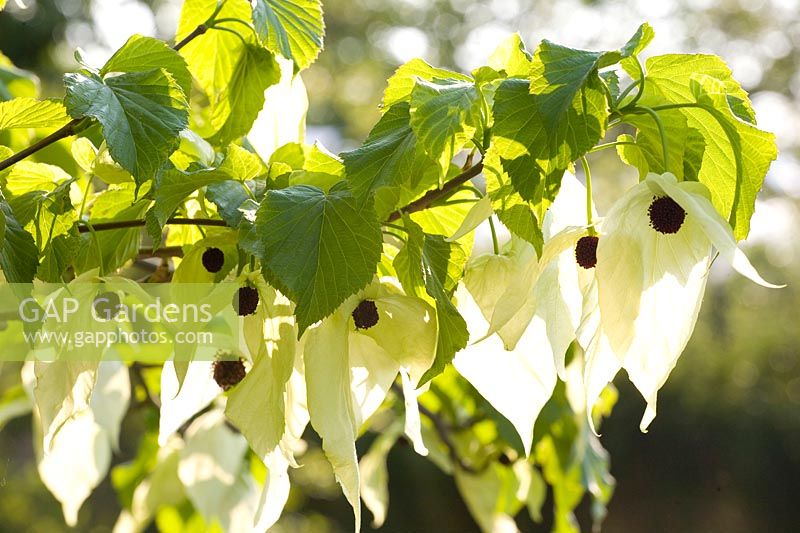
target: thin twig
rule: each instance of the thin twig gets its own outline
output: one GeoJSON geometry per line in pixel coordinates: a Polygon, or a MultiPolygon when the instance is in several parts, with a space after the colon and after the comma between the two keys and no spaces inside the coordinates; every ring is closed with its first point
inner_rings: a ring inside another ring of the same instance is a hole
{"type": "Polygon", "coordinates": [[[208,27],[204,24],[200,24],[190,33],[180,41],[173,46],[174,50],[178,51],[190,42],[195,38],[202,35],[208,31],[208,27]]]}
{"type": "Polygon", "coordinates": [[[138,260],[156,257],[164,258],[175,257],[183,257],[183,248],[180,246],[167,246],[169,247],[164,247],[153,250],[153,248],[146,247],[140,248],[136,259],[138,260]]]}
{"type": "MultiPolygon", "coordinates": [[[[82,233],[93,231],[102,231],[140,227],[145,226],[146,221],[142,219],[134,219],[92,224],[91,228],[83,223],[79,226],[78,231],[82,233]]],[[[166,225],[189,225],[227,227],[226,221],[215,219],[189,218],[171,218],[167,220],[166,225]]]]}
{"type": "MultiPolygon", "coordinates": [[[[440,439],[447,449],[448,455],[453,463],[462,470],[471,474],[479,474],[483,469],[476,468],[464,460],[460,455],[454,442],[451,437],[449,424],[437,414],[420,404],[418,404],[419,412],[431,421],[436,432],[440,439]]],[[[397,383],[393,383],[391,387],[392,391],[399,396],[403,395],[402,389],[397,383]]]]}
{"type": "Polygon", "coordinates": [[[462,173],[448,181],[440,188],[431,190],[418,199],[390,214],[387,221],[390,222],[400,219],[403,215],[424,210],[431,206],[435,202],[444,198],[451,194],[463,184],[479,174],[483,168],[483,162],[478,163],[462,172],[462,173]]]}
{"type": "Polygon", "coordinates": [[[4,170],[9,167],[38,151],[60,140],[73,135],[76,130],[76,126],[84,120],[84,118],[72,120],[51,134],[45,137],[28,147],[16,153],[4,160],[0,162],[0,171],[4,170]]]}

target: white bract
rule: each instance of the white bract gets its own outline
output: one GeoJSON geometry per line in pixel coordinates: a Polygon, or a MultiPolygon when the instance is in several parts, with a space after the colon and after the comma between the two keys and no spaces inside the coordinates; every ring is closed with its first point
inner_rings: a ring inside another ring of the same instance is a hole
{"type": "Polygon", "coordinates": [[[563,376],[565,354],[576,334],[583,312],[583,293],[593,275],[575,264],[574,243],[585,233],[585,189],[572,174],[565,174],[559,194],[547,214],[543,230],[545,241],[542,257],[539,261],[532,245],[514,237],[501,255],[487,254],[473,258],[467,267],[464,279],[466,290],[460,289],[457,295],[459,310],[466,319],[471,337],[471,344],[456,355],[454,362],[456,368],[494,407],[512,422],[520,436],[526,452],[530,452],[536,418],[551,395],[559,372],[563,376]]]}
{"type": "Polygon", "coordinates": [[[403,377],[406,400],[406,433],[419,453],[427,453],[421,438],[415,388],[423,374],[432,365],[436,347],[436,322],[433,308],[421,299],[404,295],[390,283],[374,283],[362,292],[350,298],[331,315],[307,331],[303,336],[305,372],[310,422],[322,439],[322,446],[346,497],[354,510],[357,532],[360,528],[360,483],[355,441],[363,424],[378,409],[399,372],[403,377]],[[351,314],[365,300],[374,302],[378,316],[377,323],[368,328],[358,329],[351,314]]]}
{"type": "Polygon", "coordinates": [[[694,328],[702,298],[714,249],[741,274],[765,287],[776,287],[762,279],[739,248],[729,225],[712,206],[708,189],[698,182],[680,182],[670,173],[659,175],[650,173],[644,181],[627,192],[612,208],[602,224],[597,252],[598,317],[587,352],[585,379],[588,405],[593,405],[602,390],[620,368],[624,368],[648,404],[640,426],[644,432],[655,416],[657,392],[664,383],[689,339],[694,328]],[[685,213],[685,220],[678,216],[679,228],[672,234],[656,230],[658,213],[649,214],[654,199],[670,197],[685,213]]]}

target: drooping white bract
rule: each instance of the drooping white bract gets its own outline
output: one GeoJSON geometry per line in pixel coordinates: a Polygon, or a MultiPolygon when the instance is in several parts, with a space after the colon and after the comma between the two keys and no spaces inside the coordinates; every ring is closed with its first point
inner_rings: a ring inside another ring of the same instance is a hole
{"type": "Polygon", "coordinates": [[[406,398],[406,417],[405,432],[420,454],[428,453],[421,438],[415,387],[434,359],[437,337],[436,322],[433,308],[421,299],[407,296],[388,282],[376,283],[344,302],[334,313],[304,333],[304,358],[308,408],[312,425],[322,439],[322,446],[346,497],[354,510],[357,532],[360,527],[360,483],[355,441],[364,422],[377,410],[398,374],[403,377],[403,388],[406,398]],[[351,314],[363,300],[371,300],[377,306],[378,322],[368,328],[358,329],[351,314]]]}
{"type": "Polygon", "coordinates": [[[584,376],[588,405],[593,405],[602,390],[620,368],[625,368],[631,380],[648,402],[640,427],[644,431],[656,415],[656,394],[666,380],[694,330],[712,257],[712,247],[741,274],[766,287],[775,287],[762,279],[737,245],[730,226],[715,210],[706,187],[698,182],[680,182],[670,173],[659,175],[650,173],[644,181],[627,192],[612,208],[603,222],[597,250],[597,306],[599,317],[587,354],[587,364],[584,376]],[[678,215],[677,232],[667,233],[656,230],[658,224],[649,213],[655,199],[670,197],[684,213],[685,219],[678,215]]]}
{"type": "Polygon", "coordinates": [[[538,260],[533,245],[514,238],[500,255],[487,254],[473,258],[468,264],[464,279],[464,288],[457,292],[459,310],[466,319],[472,343],[456,355],[454,362],[456,369],[500,412],[514,425],[522,440],[526,453],[530,452],[535,420],[552,393],[559,372],[563,374],[565,353],[575,337],[583,312],[583,293],[592,274],[579,272],[574,256],[574,243],[585,233],[585,188],[568,172],[563,179],[560,192],[547,214],[543,226],[545,241],[542,258],[538,260]]]}

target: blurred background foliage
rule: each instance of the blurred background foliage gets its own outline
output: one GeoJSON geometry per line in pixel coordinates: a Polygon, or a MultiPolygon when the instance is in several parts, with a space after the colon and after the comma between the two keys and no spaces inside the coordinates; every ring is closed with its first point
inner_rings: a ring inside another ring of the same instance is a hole
{"type": "MultiPolygon", "coordinates": [[[[800,479],[800,288],[800,129],[800,2],[796,0],[531,1],[517,0],[328,0],[324,3],[327,28],[326,47],[318,62],[302,74],[310,95],[308,141],[319,140],[334,152],[358,145],[376,121],[385,80],[399,64],[418,56],[436,65],[467,71],[480,64],[507,33],[518,30],[531,50],[542,37],[574,47],[598,48],[615,47],[645,19],[653,25],[658,37],[647,53],[704,52],[722,55],[753,99],[761,127],[776,132],[781,155],[773,165],[757,205],[751,236],[746,245],[765,278],[789,284],[786,289],[770,292],[733,275],[716,263],[695,334],[660,396],[658,417],[646,435],[637,430],[644,404],[635,389],[619,376],[620,400],[603,428],[602,442],[609,451],[617,487],[603,530],[708,532],[793,531],[800,522],[796,480],[800,479]]],[[[90,63],[100,64],[134,32],[171,40],[180,8],[179,0],[25,0],[25,10],[12,1],[0,17],[0,50],[18,66],[38,73],[45,96],[62,96],[61,74],[78,67],[72,52],[79,46],[90,63]]],[[[396,446],[389,455],[390,507],[384,531],[478,531],[457,493],[453,480],[405,446],[396,446]]],[[[58,504],[39,481],[34,461],[29,416],[10,421],[0,436],[0,531],[54,532],[66,530],[58,504]]],[[[293,470],[293,491],[278,530],[282,532],[348,531],[352,515],[318,449],[312,446],[301,469],[293,470]]],[[[601,213],[635,178],[608,150],[591,157],[601,213]]],[[[107,479],[82,508],[78,530],[108,531],[119,513],[119,502],[107,479]]],[[[132,409],[123,425],[122,448],[114,462],[129,460],[136,452],[143,431],[154,423],[148,411],[132,409]]],[[[548,531],[552,520],[549,502],[544,505],[544,525],[535,525],[522,512],[518,524],[523,531],[548,531]]],[[[8,364],[0,372],[2,391],[18,381],[18,367],[8,364]]],[[[583,525],[590,524],[587,502],[577,513],[583,525]]],[[[359,442],[360,453],[370,442],[359,442]]]]}

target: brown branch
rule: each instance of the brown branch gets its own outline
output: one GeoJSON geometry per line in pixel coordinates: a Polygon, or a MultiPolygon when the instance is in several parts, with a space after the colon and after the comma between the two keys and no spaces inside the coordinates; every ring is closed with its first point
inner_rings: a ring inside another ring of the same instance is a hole
{"type": "Polygon", "coordinates": [[[78,125],[86,119],[83,118],[72,120],[51,134],[45,137],[28,147],[16,153],[4,160],[0,162],[0,171],[4,170],[24,159],[36,152],[64,138],[74,135],[78,125]]]}
{"type": "Polygon", "coordinates": [[[140,248],[136,259],[139,260],[157,257],[163,258],[176,257],[183,257],[183,248],[179,246],[169,246],[156,249],[146,247],[140,248]]]}
{"type": "MultiPolygon", "coordinates": [[[[0,162],[0,171],[4,170],[44,148],[60,140],[71,136],[81,130],[78,126],[86,120],[87,125],[90,120],[88,117],[83,117],[74,119],[59,129],[28,147],[0,162]]],[[[200,24],[182,40],[174,45],[173,49],[177,51],[179,50],[195,38],[205,33],[210,28],[205,24],[200,24]]]]}
{"type": "Polygon", "coordinates": [[[173,46],[174,50],[178,51],[190,42],[195,38],[207,32],[209,28],[206,24],[200,24],[190,33],[180,41],[173,46]]]}
{"type": "MultiPolygon", "coordinates": [[[[82,222],[78,229],[79,233],[85,233],[93,231],[102,231],[140,227],[145,226],[146,222],[142,219],[137,219],[133,220],[126,220],[92,224],[91,227],[82,222]]],[[[215,219],[171,218],[167,220],[166,225],[193,225],[206,226],[227,227],[226,221],[215,219]]]]}
{"type": "MultiPolygon", "coordinates": [[[[447,449],[449,458],[457,467],[466,472],[472,474],[478,474],[484,470],[485,466],[481,468],[477,468],[467,462],[461,457],[455,444],[451,437],[449,424],[437,414],[433,412],[421,404],[418,404],[419,412],[431,421],[436,432],[440,439],[447,449]]],[[[399,396],[403,395],[402,388],[396,383],[391,384],[391,390],[399,396]]]]}
{"type": "Polygon", "coordinates": [[[428,208],[437,201],[445,198],[456,191],[456,189],[471,179],[477,176],[483,170],[483,163],[479,162],[465,170],[462,173],[448,181],[439,189],[434,189],[429,191],[420,198],[397,210],[390,214],[387,221],[392,222],[402,217],[403,215],[424,210],[428,208]]]}

